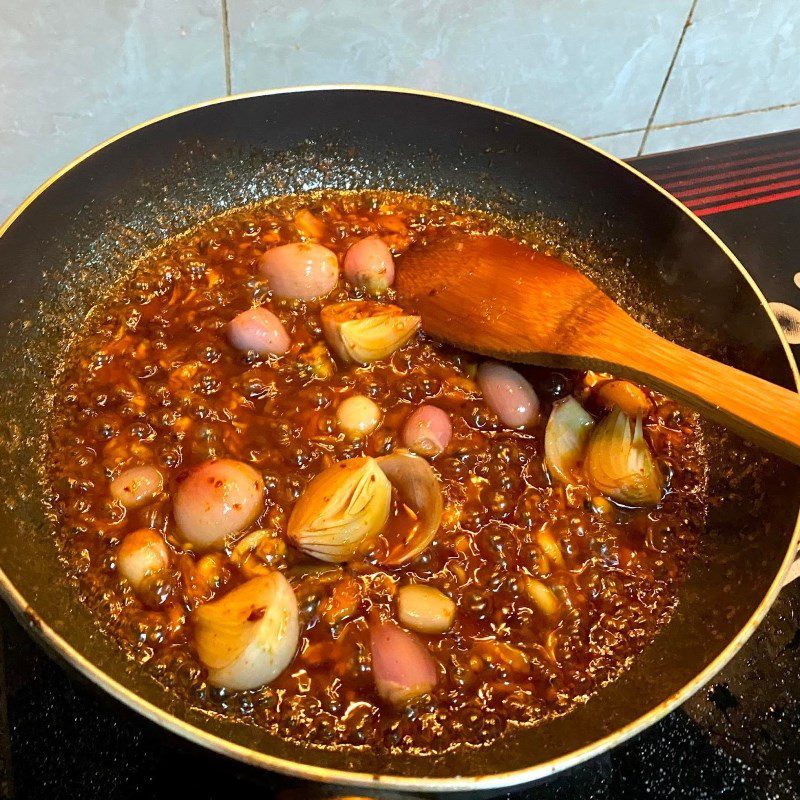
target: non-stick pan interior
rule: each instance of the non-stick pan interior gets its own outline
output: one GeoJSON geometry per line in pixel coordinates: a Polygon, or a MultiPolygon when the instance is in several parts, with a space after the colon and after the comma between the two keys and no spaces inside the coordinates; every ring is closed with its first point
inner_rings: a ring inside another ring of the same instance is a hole
{"type": "Polygon", "coordinates": [[[72,332],[109,284],[154,244],[218,212],[278,194],[321,188],[388,188],[420,191],[528,220],[591,265],[592,274],[641,319],[668,336],[784,386],[793,387],[792,370],[775,329],[748,281],[713,238],[668,198],[612,160],[555,131],[486,108],[415,94],[349,89],[271,94],[222,102],[172,116],[119,138],[73,167],[31,201],[0,239],[3,290],[0,294],[1,351],[0,436],[5,453],[0,510],[0,567],[31,607],[30,619],[43,621],[112,679],[157,706],[207,732],[256,751],[292,761],[359,772],[420,777],[478,776],[523,769],[579,749],[627,725],[666,702],[724,650],[759,607],[788,549],[798,511],[800,470],[715,430],[710,437],[714,490],[728,499],[711,510],[708,530],[672,621],[625,675],[565,717],[510,735],[492,747],[431,757],[385,756],[373,751],[323,751],[279,740],[246,724],[208,717],[186,706],[137,669],[95,625],[63,574],[44,515],[38,481],[49,385],[72,332]]]}

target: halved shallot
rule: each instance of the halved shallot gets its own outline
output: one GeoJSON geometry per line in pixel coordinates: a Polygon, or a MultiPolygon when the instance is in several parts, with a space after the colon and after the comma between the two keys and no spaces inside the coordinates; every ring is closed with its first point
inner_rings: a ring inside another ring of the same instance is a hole
{"type": "Polygon", "coordinates": [[[611,499],[628,506],[644,506],[657,504],[662,498],[664,480],[653,454],[644,438],[641,414],[633,420],[617,408],[600,423],[589,441],[585,466],[587,477],[594,487],[611,499]]]}
{"type": "Polygon", "coordinates": [[[350,301],[326,306],[321,311],[322,330],[329,347],[344,362],[368,363],[388,357],[407,342],[416,332],[420,325],[420,317],[405,314],[399,307],[368,301],[350,301]]]}
{"type": "Polygon", "coordinates": [[[564,483],[571,483],[575,478],[575,470],[583,459],[586,447],[594,425],[593,419],[573,396],[568,396],[554,404],[546,426],[544,442],[546,465],[551,476],[564,483]]]}
{"type": "Polygon", "coordinates": [[[391,483],[372,457],[361,457],[341,461],[318,474],[306,487],[291,513],[287,533],[290,540],[302,551],[321,560],[336,563],[345,562],[368,552],[387,523],[391,506],[391,483]]]}
{"type": "Polygon", "coordinates": [[[399,451],[377,459],[377,464],[395,489],[398,499],[405,509],[413,515],[414,523],[401,541],[389,541],[389,550],[387,556],[380,561],[387,565],[397,565],[410,561],[428,547],[438,530],[442,520],[443,504],[440,483],[433,470],[426,460],[409,452],[399,451]]]}
{"type": "Polygon", "coordinates": [[[219,599],[198,607],[192,614],[197,652],[201,661],[208,669],[208,680],[213,685],[234,690],[254,689],[271,682],[290,664],[297,650],[299,639],[298,607],[293,589],[280,572],[273,572],[265,576],[253,578],[219,599]]]}

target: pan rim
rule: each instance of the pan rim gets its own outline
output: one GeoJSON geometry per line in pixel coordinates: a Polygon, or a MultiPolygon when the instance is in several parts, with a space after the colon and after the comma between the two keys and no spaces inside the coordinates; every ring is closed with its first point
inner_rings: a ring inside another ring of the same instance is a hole
{"type": "MultiPolygon", "coordinates": [[[[523,769],[486,775],[420,778],[397,775],[354,772],[302,763],[256,751],[200,729],[142,698],[103,672],[64,639],[38,615],[0,567],[0,594],[20,619],[27,619],[29,628],[49,647],[86,677],[113,697],[151,721],[192,742],[247,764],[298,778],[349,786],[415,791],[449,792],[506,788],[540,780],[577,765],[629,739],[661,719],[690,697],[716,674],[735,656],[759,625],[775,601],[800,544],[800,512],[799,508],[790,544],[772,583],[752,615],[720,653],[703,670],[667,699],[621,728],[569,753],[523,769]]],[[[775,329],[793,376],[796,390],[800,390],[800,373],[788,342],[766,298],[748,271],[717,234],[683,204],[655,182],[625,162],[591,143],[548,123],[497,106],[447,94],[409,88],[366,84],[322,84],[279,88],[229,95],[185,106],[139,123],[107,139],[78,156],[48,178],[19,204],[0,227],[1,238],[33,202],[64,175],[99,151],[133,133],[173,117],[211,106],[258,97],[326,91],[356,91],[411,95],[467,105],[519,120],[556,133],[603,156],[641,180],[673,204],[707,235],[742,275],[775,329]]]]}

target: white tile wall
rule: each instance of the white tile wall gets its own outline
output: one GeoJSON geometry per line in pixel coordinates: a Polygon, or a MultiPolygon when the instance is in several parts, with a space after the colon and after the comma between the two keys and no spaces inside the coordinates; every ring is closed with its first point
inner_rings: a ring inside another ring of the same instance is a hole
{"type": "Polygon", "coordinates": [[[701,119],[800,101],[800,3],[796,0],[699,0],[687,31],[654,121],[657,125],[701,119]]]}
{"type": "Polygon", "coordinates": [[[0,0],[0,211],[0,219],[53,172],[95,144],[132,125],[176,107],[225,94],[225,68],[220,0],[83,0],[79,3],[59,0],[32,0],[22,3],[0,0]]]}
{"type": "Polygon", "coordinates": [[[309,83],[351,82],[388,83],[454,93],[511,108],[569,129],[620,157],[800,126],[800,0],[463,0],[83,0],[79,3],[56,0],[0,1],[0,219],[54,170],[101,140],[136,123],[176,107],[236,91],[309,83]]]}
{"type": "Polygon", "coordinates": [[[360,2],[349,0],[278,0],[228,0],[231,41],[231,76],[234,91],[249,91],[267,86],[318,83],[376,83],[416,87],[468,97],[513,109],[582,135],[645,127],[691,4],[690,0],[536,0],[447,0],[360,2]]]}

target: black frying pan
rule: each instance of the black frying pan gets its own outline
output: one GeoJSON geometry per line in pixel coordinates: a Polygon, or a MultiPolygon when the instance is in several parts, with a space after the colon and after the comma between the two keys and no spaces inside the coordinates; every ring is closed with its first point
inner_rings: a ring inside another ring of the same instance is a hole
{"type": "Polygon", "coordinates": [[[211,718],[171,695],[124,658],[120,649],[96,627],[59,562],[41,500],[40,471],[49,386],[71,334],[111,282],[148,248],[214,213],[273,195],[319,188],[387,188],[421,191],[526,220],[586,260],[607,290],[660,333],[776,383],[794,388],[798,371],[761,293],[725,246],[670,196],[624,164],[557,130],[503,111],[440,96],[371,87],[283,91],[226,99],[168,115],[116,137],[70,165],[31,196],[0,231],[0,308],[2,384],[0,391],[0,441],[6,456],[0,476],[0,588],[7,602],[53,652],[116,697],[167,728],[212,749],[259,766],[313,779],[406,789],[487,789],[540,779],[605,750],[659,719],[709,680],[739,649],[772,604],[797,546],[800,469],[749,447],[723,431],[708,429],[712,489],[727,500],[711,509],[708,528],[672,620],[626,674],[562,718],[509,735],[488,748],[433,757],[380,755],[370,750],[328,752],[282,741],[246,724],[211,718]]]}

